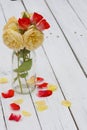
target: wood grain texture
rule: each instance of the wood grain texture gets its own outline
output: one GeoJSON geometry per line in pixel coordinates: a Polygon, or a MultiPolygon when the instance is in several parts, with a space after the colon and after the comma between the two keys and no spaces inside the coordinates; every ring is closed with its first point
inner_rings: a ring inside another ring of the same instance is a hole
{"type": "MultiPolygon", "coordinates": [[[[87,84],[87,80],[82,70],[82,69],[77,60],[68,43],[69,42],[72,47],[82,66],[86,73],[87,70],[86,61],[87,56],[86,45],[86,34],[87,34],[86,30],[81,22],[78,18],[75,13],[70,6],[65,0],[54,0],[50,0],[45,1],[37,0],[39,1],[33,0],[19,0],[15,1],[5,0],[0,0],[1,5],[0,12],[0,18],[2,19],[0,22],[0,35],[2,35],[2,30],[6,20],[12,16],[19,17],[21,12],[27,9],[30,13],[35,11],[42,14],[47,20],[51,26],[50,30],[44,31],[45,39],[42,47],[38,48],[36,51],[36,55],[37,59],[36,63],[37,69],[36,67],[37,76],[41,76],[44,77],[46,82],[57,85],[59,89],[53,93],[53,95],[47,98],[39,98],[36,96],[37,92],[37,88],[32,95],[21,95],[16,94],[13,98],[9,99],[5,99],[1,97],[2,104],[7,127],[7,130],[25,130],[23,129],[30,130],[87,130],[87,119],[86,115],[87,111],[87,84]],[[19,98],[23,98],[24,102],[21,106],[21,111],[16,113],[21,113],[22,110],[28,110],[32,115],[28,118],[22,116],[22,120],[18,123],[9,121],[8,118],[12,111],[9,106],[10,103],[19,98]],[[46,111],[40,112],[37,110],[35,102],[39,100],[45,100],[46,104],[48,105],[48,109],[46,111]],[[70,109],[69,109],[61,105],[61,101],[65,99],[71,100],[72,105],[70,109]],[[63,31],[62,33],[61,28],[63,31]],[[84,38],[83,36],[84,33],[84,38]]],[[[8,84],[0,85],[0,93],[7,90],[12,87],[11,84],[11,73],[8,73],[9,71],[11,72],[11,55],[12,51],[5,47],[3,43],[1,36],[0,38],[1,46],[0,50],[0,54],[7,60],[3,60],[0,56],[0,63],[1,61],[0,69],[5,70],[3,71],[9,70],[5,73],[0,74],[0,76],[6,76],[9,80],[8,84]],[[5,49],[5,54],[4,52],[5,49]]],[[[1,115],[2,125],[1,130],[6,130],[3,121],[3,115],[1,115]]],[[[2,113],[1,107],[0,112],[2,113]]]]}
{"type": "Polygon", "coordinates": [[[87,56],[86,58],[87,54],[85,53],[87,53],[86,49],[87,45],[86,46],[87,36],[87,31],[84,27],[80,20],[79,20],[77,16],[70,6],[67,2],[68,1],[64,0],[59,1],[61,0],[55,1],[51,0],[50,4],[48,0],[46,1],[48,2],[51,9],[56,18],[56,19],[58,22],[62,30],[65,35],[65,36],[69,43],[68,43],[73,52],[76,57],[78,61],[78,62],[83,70],[86,76],[87,72],[87,56]]]}
{"type": "MultiPolygon", "coordinates": [[[[54,20],[51,15],[46,15],[50,13],[47,8],[44,4],[44,2],[40,1],[37,3],[36,4],[34,0],[34,3],[32,2],[29,3],[29,5],[33,7],[34,6],[32,9],[32,11],[35,7],[36,5],[36,11],[43,13],[45,17],[47,17],[51,24],[52,25],[48,35],[46,32],[47,37],[48,36],[45,41],[46,43],[44,45],[46,52],[46,53],[49,58],[51,64],[57,77],[58,78],[63,90],[66,97],[72,102],[72,106],[71,108],[74,114],[76,120],[79,126],[79,129],[84,129],[86,130],[87,127],[85,123],[85,118],[83,114],[84,112],[83,108],[80,106],[79,102],[82,102],[82,99],[86,100],[86,89],[87,80],[84,75],[80,68],[78,63],[76,62],[75,58],[70,50],[70,49],[60,30],[57,26],[55,21],[54,20]],[[43,6],[42,10],[41,7],[39,5],[40,2],[40,5],[44,5],[43,6]],[[82,113],[77,113],[80,112],[81,109],[82,113]],[[42,11],[44,10],[47,12],[44,12],[42,11]],[[50,33],[51,31],[51,35],[50,37],[50,33]],[[84,86],[84,90],[83,88],[82,86],[84,86]],[[55,37],[58,36],[60,37],[55,37]],[[49,44],[50,42],[50,46],[49,44]],[[56,64],[55,62],[56,60],[56,64]]],[[[48,1],[48,4],[52,6],[51,2],[48,1]]],[[[62,12],[61,15],[59,19],[62,17],[62,12]]],[[[62,7],[63,3],[62,3],[60,7],[62,7]]],[[[54,11],[54,14],[58,14],[57,12],[55,13],[54,11]]],[[[67,27],[70,24],[66,24],[67,27]]],[[[25,5],[27,2],[28,1],[25,1],[25,5]]],[[[58,11],[58,8],[55,9],[58,11]]],[[[81,23],[80,24],[82,27],[81,23]]],[[[26,5],[28,6],[28,4],[26,5]]],[[[64,21],[63,19],[62,21],[64,21]]],[[[55,2],[54,3],[55,5],[55,2]]],[[[71,11],[72,13],[72,10],[71,11]]]]}

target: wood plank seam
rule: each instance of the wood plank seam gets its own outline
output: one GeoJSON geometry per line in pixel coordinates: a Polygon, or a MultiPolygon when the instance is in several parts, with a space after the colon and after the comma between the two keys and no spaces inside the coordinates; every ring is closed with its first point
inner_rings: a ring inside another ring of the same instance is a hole
{"type": "MultiPolygon", "coordinates": [[[[63,96],[64,100],[67,100],[66,96],[65,96],[61,86],[59,82],[58,78],[57,78],[52,66],[48,57],[44,48],[43,46],[43,49],[48,61],[53,73],[55,78],[57,82],[61,92],[63,96]]],[[[74,116],[70,108],[68,106],[68,109],[74,122],[77,129],[78,130],[79,130],[79,128],[76,121],[74,116]]]]}
{"type": "Polygon", "coordinates": [[[25,10],[26,12],[27,10],[27,9],[23,1],[24,0],[21,0],[21,2],[25,10]]]}
{"type": "Polygon", "coordinates": [[[87,30],[87,27],[86,26],[78,14],[75,10],[73,6],[72,5],[69,0],[66,0],[69,5],[72,9],[74,13],[75,13],[77,17],[80,21],[86,30],[87,30]]]}
{"type": "Polygon", "coordinates": [[[0,97],[0,102],[2,111],[4,122],[6,130],[8,130],[6,121],[4,111],[1,99],[0,97]]]}
{"type": "MultiPolygon", "coordinates": [[[[42,128],[39,117],[38,116],[36,108],[31,94],[29,90],[29,94],[31,98],[31,99],[35,112],[39,125],[41,130],[42,130],[42,128]]],[[[7,126],[4,113],[4,109],[3,108],[1,98],[0,101],[3,114],[4,123],[6,128],[6,130],[8,130],[7,127],[7,126]]],[[[7,21],[7,19],[6,19],[4,11],[2,5],[1,7],[1,2],[0,4],[2,11],[5,21],[6,23],[7,21]]],[[[28,10],[26,9],[24,4],[22,0],[21,1],[22,3],[26,11],[28,10]]]]}
{"type": "MultiPolygon", "coordinates": [[[[53,69],[48,57],[44,48],[42,44],[42,48],[44,52],[44,54],[45,54],[49,64],[51,68],[55,78],[58,84],[62,94],[65,100],[66,100],[66,98],[63,91],[59,82],[53,69]]],[[[73,120],[75,125],[77,129],[78,130],[79,130],[79,128],[76,122],[73,114],[70,108],[68,108],[69,111],[73,120]]],[[[35,109],[35,112],[37,116],[37,118],[40,124],[41,130],[42,130],[42,127],[37,113],[33,100],[32,95],[30,94],[33,105],[35,109]]],[[[21,0],[22,5],[23,4],[25,11],[27,11],[26,7],[23,1],[24,0],[21,0]]],[[[62,128],[63,128],[63,127],[62,126],[62,128]]]]}
{"type": "Polygon", "coordinates": [[[40,126],[40,129],[42,130],[42,126],[37,112],[33,99],[32,95],[29,89],[29,94],[34,108],[37,119],[40,126]]]}
{"type": "MultiPolygon", "coordinates": [[[[42,47],[44,52],[46,56],[48,61],[53,73],[58,84],[60,88],[62,94],[65,100],[66,100],[66,98],[62,89],[57,78],[55,73],[52,67],[48,57],[45,50],[43,46],[42,47]]],[[[78,130],[79,130],[79,128],[76,122],[73,114],[70,108],[68,108],[69,111],[73,120],[75,125],[77,129],[78,130]]],[[[44,0],[46,4],[46,5],[50,11],[51,13],[54,17],[54,19],[56,19],[48,5],[46,1],[44,0]]],[[[69,42],[65,35],[62,29],[60,30],[62,31],[65,38],[68,42],[69,42]]],[[[86,71],[85,73],[84,69],[82,69],[84,73],[85,77],[86,75],[86,71]]],[[[22,0],[21,1],[22,3],[25,8],[25,5],[22,0]]],[[[27,11],[26,8],[25,10],[27,11]]],[[[57,24],[59,25],[58,22],[57,24]]],[[[82,66],[81,64],[79,65],[82,66]]],[[[57,23],[57,20],[56,21],[57,23]]],[[[69,43],[69,44],[70,44],[71,43],[69,43]]],[[[71,48],[72,48],[72,47],[71,46],[71,48]]],[[[74,54],[74,51],[73,52],[74,54]]],[[[76,54],[75,53],[75,55],[76,55],[76,54]]],[[[78,59],[78,58],[77,57],[77,59],[78,59]]],[[[82,68],[83,68],[84,67],[82,67],[82,68]]]]}
{"type": "MultiPolygon", "coordinates": [[[[6,130],[8,130],[5,117],[4,111],[1,99],[0,97],[1,110],[2,109],[3,118],[6,130]]],[[[6,23],[6,19],[4,11],[2,6],[0,2],[0,7],[2,11],[5,21],[6,23]]]]}
{"type": "Polygon", "coordinates": [[[67,42],[67,43],[69,46],[76,60],[80,67],[86,78],[87,78],[87,74],[83,67],[78,58],[71,45],[67,37],[62,29],[55,16],[49,6],[46,0],[44,0],[45,3],[50,11],[56,22],[62,33],[64,37],[67,42]]]}
{"type": "Polygon", "coordinates": [[[5,21],[6,23],[6,19],[3,7],[2,6],[0,2],[0,7],[2,11],[5,21]]]}
{"type": "MultiPolygon", "coordinates": [[[[71,49],[73,53],[81,68],[85,76],[87,76],[85,71],[82,66],[76,55],[69,42],[66,36],[65,35],[65,34],[59,24],[57,20],[56,19],[56,18],[53,13],[48,4],[46,0],[44,0],[45,3],[53,16],[55,20],[63,34],[66,40],[69,45],[69,46],[71,49]]],[[[50,65],[56,79],[58,84],[59,84],[60,89],[65,100],[66,100],[66,98],[60,84],[53,69],[50,63],[48,56],[46,56],[48,59],[48,61],[50,65]]],[[[78,130],[79,130],[79,128],[76,121],[74,116],[70,108],[68,107],[70,113],[74,122],[77,129],[78,130]]],[[[45,48],[44,51],[46,55],[47,55],[45,51],[45,48]]]]}

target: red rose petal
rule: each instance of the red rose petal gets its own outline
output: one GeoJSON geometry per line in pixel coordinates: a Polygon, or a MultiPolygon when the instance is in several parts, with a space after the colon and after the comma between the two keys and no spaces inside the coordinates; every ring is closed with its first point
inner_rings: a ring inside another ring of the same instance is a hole
{"type": "Polygon", "coordinates": [[[8,89],[8,94],[9,98],[14,96],[14,91],[15,90],[11,89],[9,91],[8,89]]]}
{"type": "Polygon", "coordinates": [[[20,108],[20,106],[19,105],[15,103],[11,103],[10,105],[13,110],[19,110],[20,108]]]}
{"type": "Polygon", "coordinates": [[[12,113],[11,114],[9,117],[9,120],[19,121],[21,119],[21,115],[19,114],[20,115],[16,115],[12,113]]]}
{"type": "Polygon", "coordinates": [[[40,77],[37,77],[36,80],[37,82],[41,82],[44,81],[44,78],[40,77]]]}
{"type": "Polygon", "coordinates": [[[45,82],[41,84],[36,84],[37,88],[46,88],[48,84],[48,83],[45,82]]]}
{"type": "Polygon", "coordinates": [[[10,116],[9,115],[9,120],[13,120],[14,118],[14,114],[12,112],[10,116]]]}
{"type": "Polygon", "coordinates": [[[50,90],[45,90],[41,91],[42,90],[38,91],[37,96],[40,97],[47,97],[51,95],[52,95],[52,91],[50,90]]]}
{"type": "Polygon", "coordinates": [[[44,19],[43,19],[35,26],[41,31],[42,31],[46,29],[50,28],[50,26],[48,22],[44,19]]]}
{"type": "Polygon", "coordinates": [[[33,24],[37,24],[43,17],[43,16],[35,12],[34,12],[33,16],[31,18],[31,23],[33,24]]]}
{"type": "Polygon", "coordinates": [[[10,98],[14,96],[14,90],[13,89],[10,89],[6,92],[8,93],[3,93],[2,91],[1,95],[2,93],[2,97],[6,98],[10,98]]]}
{"type": "Polygon", "coordinates": [[[6,94],[2,92],[1,95],[2,93],[2,97],[7,98],[8,98],[8,94],[6,94]]]}
{"type": "Polygon", "coordinates": [[[21,115],[16,115],[15,117],[15,121],[19,121],[21,119],[21,115]]]}
{"type": "Polygon", "coordinates": [[[22,29],[26,30],[30,24],[31,23],[29,18],[27,18],[23,17],[25,18],[20,18],[19,17],[18,22],[20,29],[22,29]]]}

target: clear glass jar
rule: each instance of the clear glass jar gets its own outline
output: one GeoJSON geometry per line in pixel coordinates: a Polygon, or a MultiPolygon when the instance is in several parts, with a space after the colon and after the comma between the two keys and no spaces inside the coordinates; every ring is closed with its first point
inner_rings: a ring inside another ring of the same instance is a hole
{"type": "Polygon", "coordinates": [[[35,70],[36,66],[36,62],[35,59],[36,61],[36,56],[34,51],[32,51],[26,50],[25,48],[19,51],[14,51],[12,57],[12,84],[13,88],[17,93],[24,94],[29,94],[29,92],[32,92],[35,88],[35,82],[36,76],[35,72],[36,68],[35,70]]]}

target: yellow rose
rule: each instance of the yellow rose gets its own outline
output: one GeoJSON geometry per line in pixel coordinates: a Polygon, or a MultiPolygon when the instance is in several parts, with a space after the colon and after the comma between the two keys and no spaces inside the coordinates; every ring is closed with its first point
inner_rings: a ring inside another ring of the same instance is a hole
{"type": "Polygon", "coordinates": [[[23,38],[21,34],[11,29],[6,29],[5,31],[4,29],[3,36],[3,40],[6,45],[10,48],[15,50],[19,50],[23,48],[24,47],[23,42],[23,38]]]}
{"type": "Polygon", "coordinates": [[[4,30],[9,29],[9,28],[13,30],[18,31],[18,25],[17,27],[18,23],[17,25],[17,19],[15,17],[11,17],[8,21],[4,27],[4,30]]]}
{"type": "Polygon", "coordinates": [[[29,50],[33,50],[37,48],[43,43],[44,37],[43,33],[35,28],[30,28],[29,30],[24,33],[24,36],[23,34],[25,48],[29,50]]]}

